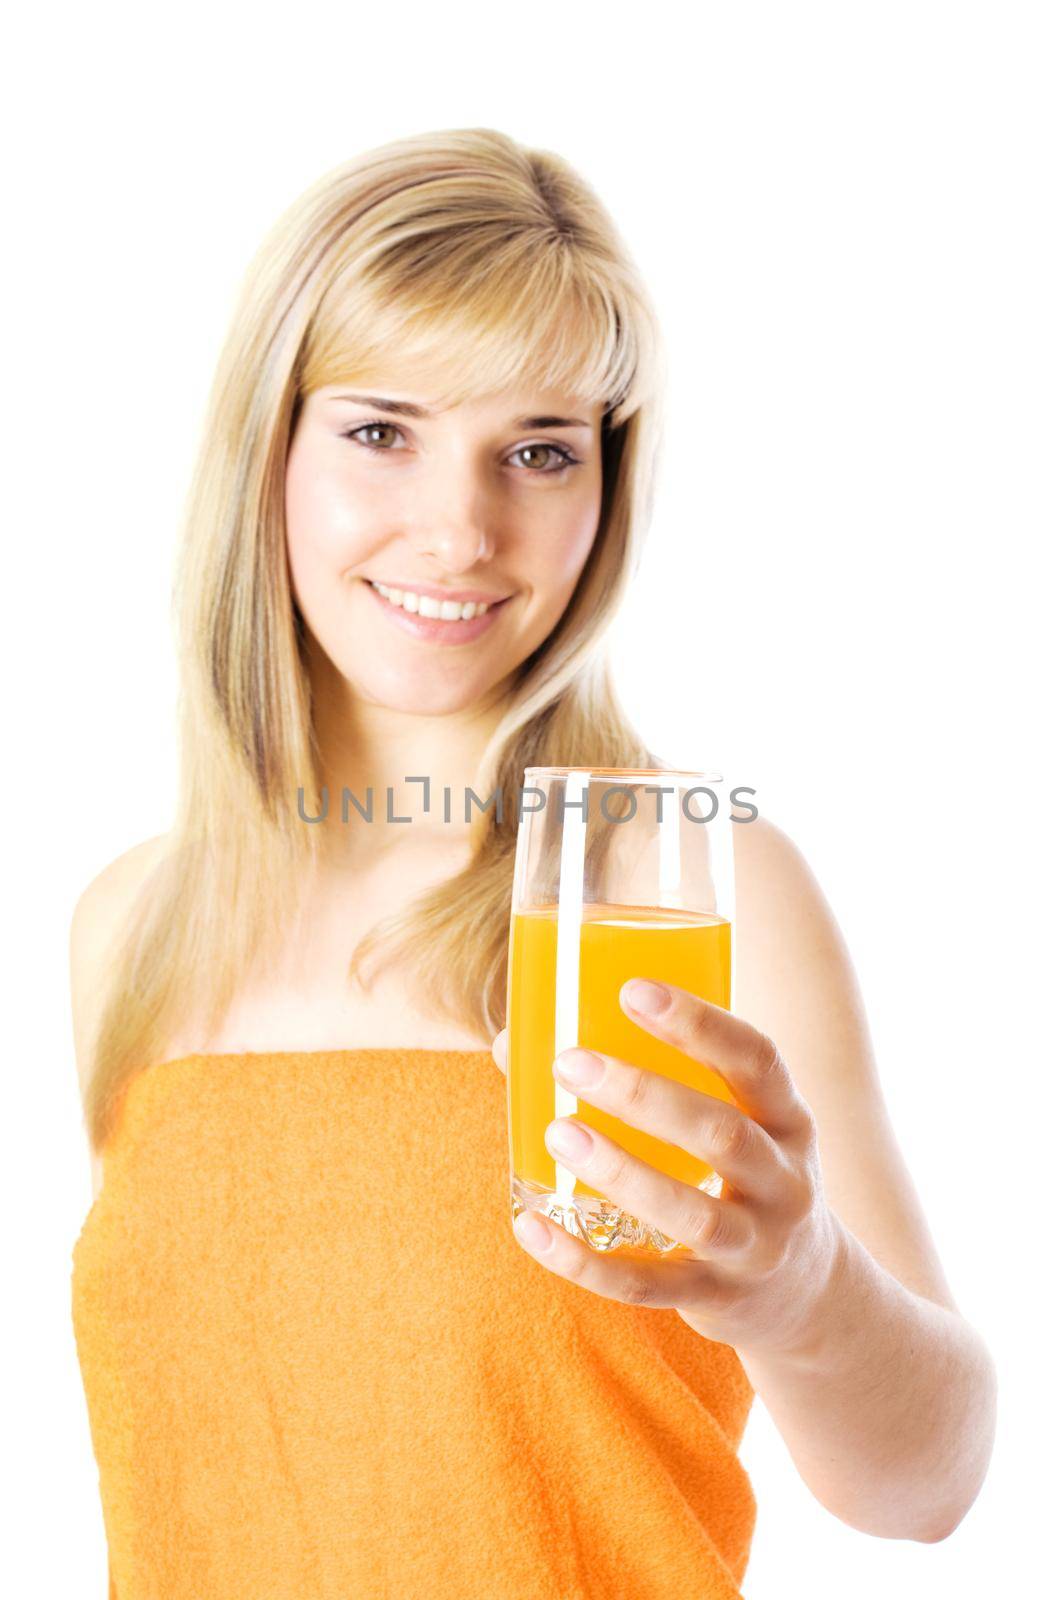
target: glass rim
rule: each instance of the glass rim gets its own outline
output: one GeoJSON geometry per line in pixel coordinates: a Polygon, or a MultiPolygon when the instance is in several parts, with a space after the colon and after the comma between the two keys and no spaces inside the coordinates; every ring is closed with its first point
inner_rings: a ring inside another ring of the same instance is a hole
{"type": "Polygon", "coordinates": [[[651,777],[694,779],[717,782],[724,782],[723,773],[682,769],[647,769],[571,766],[527,766],[523,769],[525,777],[529,774],[556,777],[577,773],[595,777],[613,777],[625,782],[651,777]]]}

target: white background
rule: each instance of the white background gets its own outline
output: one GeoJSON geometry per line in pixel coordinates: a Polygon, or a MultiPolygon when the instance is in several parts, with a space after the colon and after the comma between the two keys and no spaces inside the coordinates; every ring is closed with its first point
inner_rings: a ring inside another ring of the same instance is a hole
{"type": "Polygon", "coordinates": [[[111,857],[171,825],[175,789],[170,591],[175,530],[206,390],[241,272],[275,215],[313,178],[358,151],[412,132],[486,124],[563,153],[593,182],[625,234],[657,301],[671,353],[669,432],[648,561],[618,631],[620,684],[630,712],[663,759],[721,768],[800,844],[836,909],[861,979],[890,1108],[958,1302],[995,1350],[1001,1387],[997,1452],[981,1497],[954,1536],[937,1546],[875,1539],[841,1524],[812,1498],[759,1400],[742,1449],[759,1504],[747,1598],[1009,1593],[1040,1560],[1045,1396],[1042,1328],[1044,1043],[1042,622],[1046,420],[1045,51],[1042,8],[1004,3],[641,6],[604,3],[546,7],[349,5],[21,8],[6,82],[5,653],[9,907],[15,985],[6,1007],[8,1285],[19,1284],[3,1323],[9,1393],[3,1447],[15,1466],[0,1583],[12,1595],[105,1596],[105,1551],[96,1475],[69,1314],[69,1254],[91,1197],[68,1014],[67,934],[76,895],[111,857]]]}

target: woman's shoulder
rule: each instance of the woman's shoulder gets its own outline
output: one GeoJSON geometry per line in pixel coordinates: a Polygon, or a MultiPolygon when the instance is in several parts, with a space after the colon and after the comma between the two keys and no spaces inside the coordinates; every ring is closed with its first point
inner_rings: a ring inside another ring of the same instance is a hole
{"type": "Polygon", "coordinates": [[[82,1092],[85,1086],[88,1068],[89,1044],[104,996],[104,986],[99,980],[134,899],[149,874],[161,860],[171,840],[167,833],[139,842],[107,863],[83,888],[74,904],[69,928],[69,960],[74,1046],[82,1092]]]}
{"type": "Polygon", "coordinates": [[[71,953],[89,957],[115,928],[130,906],[146,878],[163,857],[170,842],[169,834],[161,834],[136,844],[106,864],[83,888],[74,904],[70,926],[71,953]]]}
{"type": "MultiPolygon", "coordinates": [[[[127,914],[147,877],[162,858],[171,838],[165,833],[140,842],[107,863],[83,888],[73,906],[69,932],[69,962],[72,1027],[75,1059],[82,1101],[85,1095],[91,1066],[91,1046],[106,996],[103,975],[127,914]]],[[[101,1160],[90,1151],[93,1196],[100,1194],[103,1178],[101,1160]]]]}
{"type": "Polygon", "coordinates": [[[732,826],[732,849],[734,858],[737,896],[753,910],[763,914],[766,908],[781,905],[785,894],[796,895],[805,879],[810,889],[810,867],[794,840],[779,826],[762,813],[746,820],[736,819],[732,826]]]}

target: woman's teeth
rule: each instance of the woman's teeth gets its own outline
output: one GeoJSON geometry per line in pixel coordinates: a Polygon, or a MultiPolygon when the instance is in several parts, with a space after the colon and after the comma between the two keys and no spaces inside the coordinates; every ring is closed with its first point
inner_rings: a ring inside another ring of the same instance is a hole
{"type": "Polygon", "coordinates": [[[461,603],[449,600],[441,601],[433,597],[396,589],[391,589],[379,583],[366,580],[385,598],[393,604],[424,617],[443,620],[465,620],[485,614],[489,608],[487,603],[471,602],[461,603]]]}

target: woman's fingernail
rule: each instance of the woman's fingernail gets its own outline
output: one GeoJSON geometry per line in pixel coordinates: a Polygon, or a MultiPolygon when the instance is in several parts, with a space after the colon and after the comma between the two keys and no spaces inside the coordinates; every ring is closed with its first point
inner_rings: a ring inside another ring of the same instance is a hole
{"type": "Polygon", "coordinates": [[[628,1002],[634,1009],[654,1015],[661,1013],[669,1007],[671,1000],[670,992],[664,985],[641,979],[629,980],[625,988],[625,995],[628,1002]]]}
{"type": "Polygon", "coordinates": [[[527,1247],[541,1252],[549,1248],[552,1243],[552,1233],[546,1223],[530,1211],[524,1211],[514,1220],[514,1230],[519,1240],[527,1247]]]}
{"type": "Polygon", "coordinates": [[[596,1054],[578,1047],[571,1047],[555,1058],[556,1074],[571,1085],[584,1086],[592,1086],[600,1079],[604,1070],[604,1063],[596,1054]]]}
{"type": "Polygon", "coordinates": [[[593,1141],[587,1129],[571,1118],[563,1118],[550,1123],[546,1131],[547,1144],[555,1154],[559,1154],[570,1160],[578,1161],[589,1156],[593,1147],[593,1141]]]}

